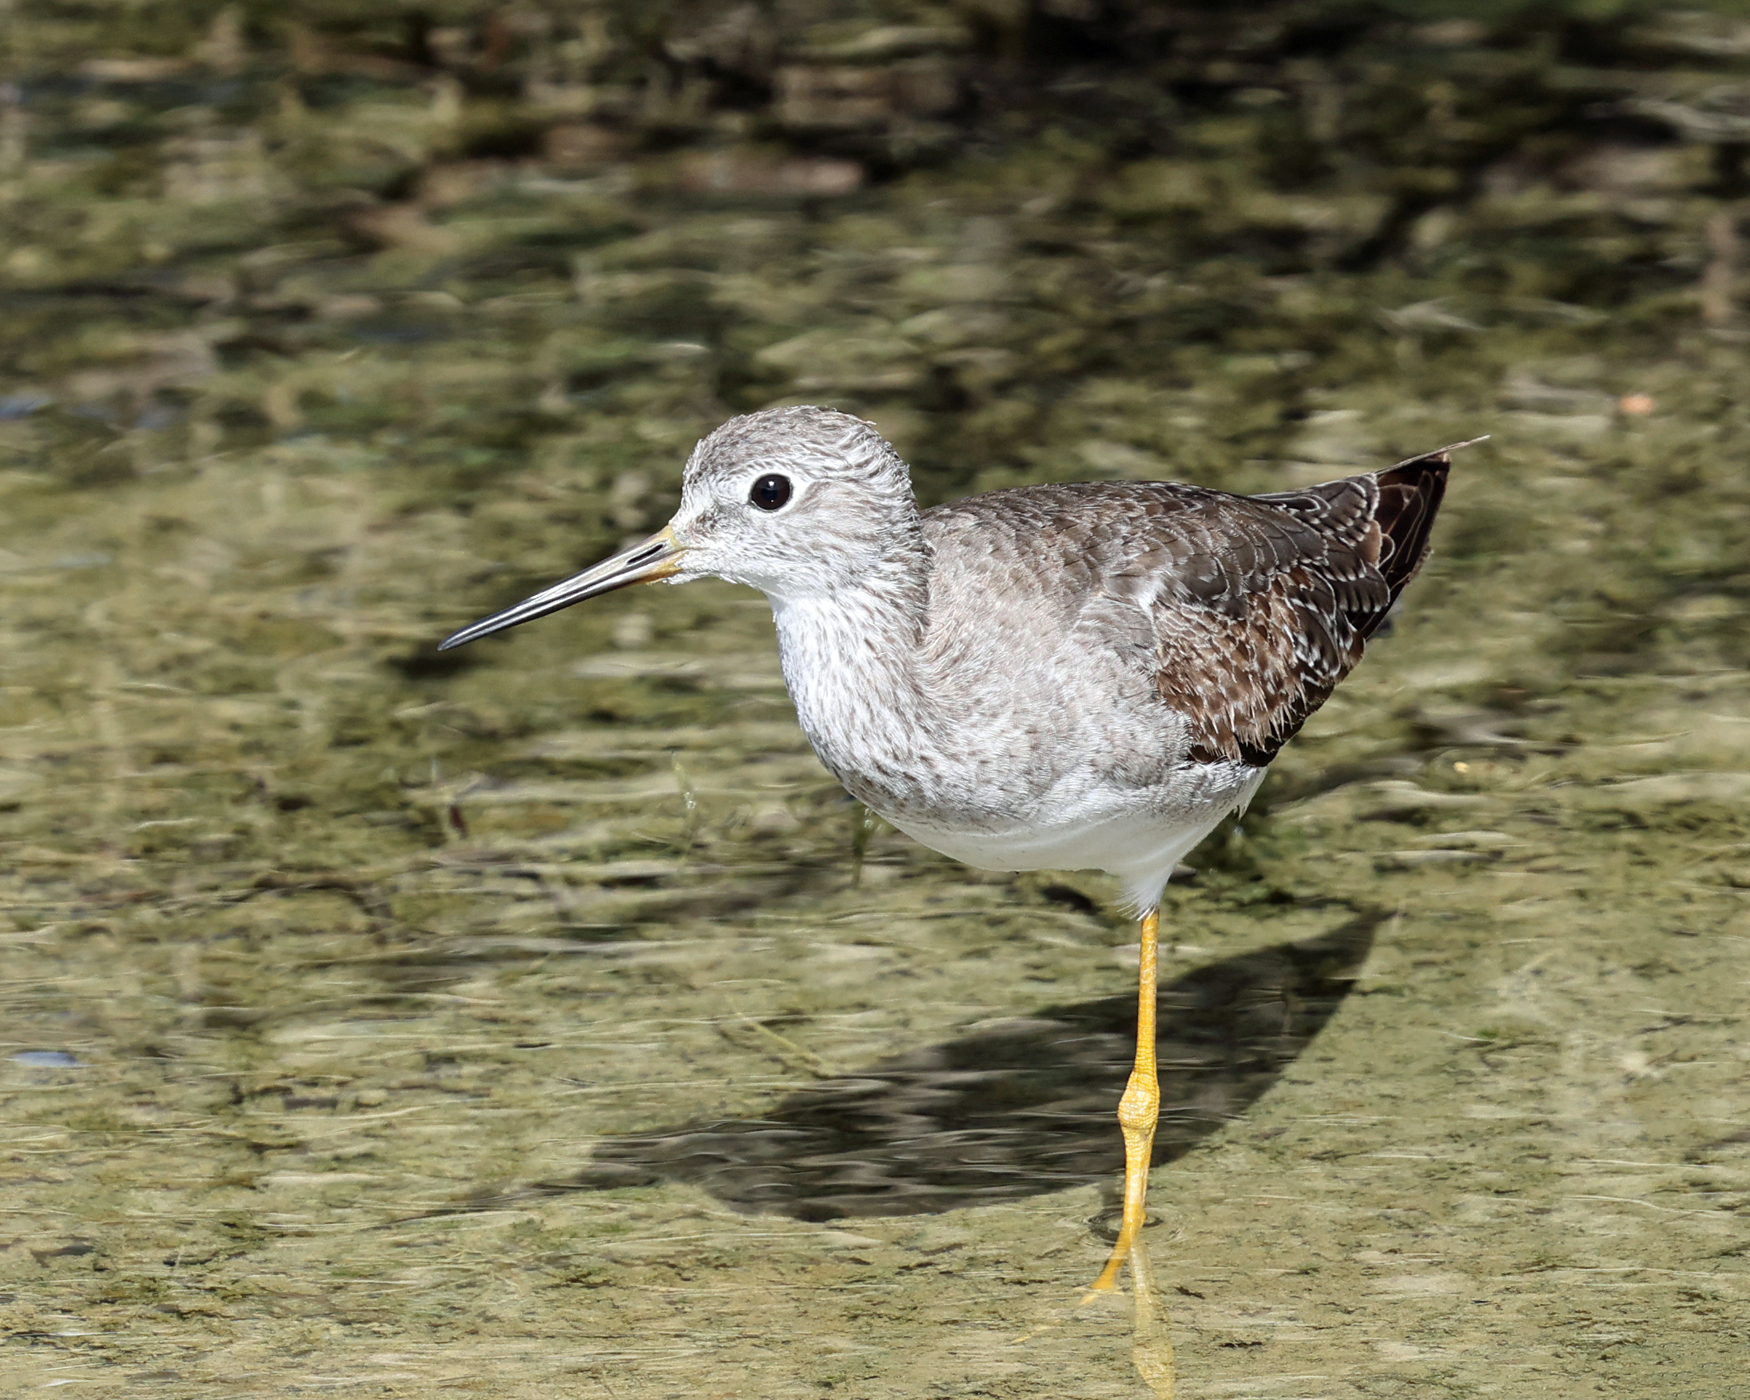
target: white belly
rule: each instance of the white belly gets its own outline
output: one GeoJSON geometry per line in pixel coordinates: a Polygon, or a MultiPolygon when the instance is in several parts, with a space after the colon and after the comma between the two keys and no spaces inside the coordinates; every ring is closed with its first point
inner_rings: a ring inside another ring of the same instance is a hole
{"type": "Polygon", "coordinates": [[[1055,790],[1039,801],[1024,821],[998,829],[961,830],[937,826],[914,815],[884,818],[922,844],[975,867],[994,870],[1099,869],[1117,876],[1125,883],[1127,900],[1140,910],[1155,905],[1175,865],[1231,813],[1245,809],[1263,779],[1264,770],[1236,763],[1189,766],[1166,788],[1066,792],[1055,790]]]}

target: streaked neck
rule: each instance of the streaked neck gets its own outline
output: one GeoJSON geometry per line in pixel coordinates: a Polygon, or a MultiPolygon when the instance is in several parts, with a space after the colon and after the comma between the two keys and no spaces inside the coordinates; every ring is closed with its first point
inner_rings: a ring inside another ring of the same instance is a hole
{"type": "Polygon", "coordinates": [[[853,585],[797,598],[772,600],[784,677],[805,733],[823,762],[855,795],[870,800],[868,788],[881,786],[887,774],[908,771],[918,757],[937,748],[934,708],[916,682],[917,661],[928,616],[928,551],[920,539],[905,542],[853,585]]]}

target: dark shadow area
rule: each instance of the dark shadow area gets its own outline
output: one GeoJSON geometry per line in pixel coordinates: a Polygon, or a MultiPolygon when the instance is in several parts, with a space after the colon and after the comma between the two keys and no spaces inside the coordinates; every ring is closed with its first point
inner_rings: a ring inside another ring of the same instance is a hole
{"type": "MultiPolygon", "coordinates": [[[[881,1061],[788,1097],[763,1118],[695,1123],[601,1141],[587,1170],[572,1180],[539,1183],[542,1194],[641,1185],[665,1179],[697,1183],[736,1209],[810,1220],[933,1213],[1111,1180],[1123,1169],[1122,1145],[1114,1114],[1130,1070],[1136,1019],[1135,996],[1125,995],[1043,1009],[1033,1015],[986,1025],[956,1039],[881,1061]]],[[[1319,939],[1271,946],[1200,968],[1160,987],[1157,1048],[1163,1103],[1154,1164],[1173,1160],[1248,1108],[1307,1047],[1346,998],[1384,913],[1366,910],[1319,939]]]]}

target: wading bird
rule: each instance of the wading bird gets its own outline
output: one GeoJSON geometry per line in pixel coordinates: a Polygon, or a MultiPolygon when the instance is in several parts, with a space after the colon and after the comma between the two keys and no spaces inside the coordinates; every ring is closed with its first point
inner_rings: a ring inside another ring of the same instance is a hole
{"type": "Polygon", "coordinates": [[[1141,963],[1135,1067],[1117,1110],[1126,1150],[1123,1216],[1117,1239],[1094,1290],[1111,1289],[1140,1229],[1160,1098],[1154,1065],[1158,902],[1176,862],[1255,794],[1272,759],[1352,668],[1421,563],[1449,471],[1448,449],[1326,484],[1250,498],[1177,483],[1110,482],[1019,487],[918,510],[906,465],[870,423],[831,409],[792,406],[729,420],[697,445],[686,466],[679,510],[649,539],[445,639],[449,649],[630,584],[715,577],[761,589],[773,607],[784,678],[805,735],[824,764],[854,797],[920,843],[977,867],[1000,870],[1097,868],[1117,876],[1140,922],[1141,963]]]}

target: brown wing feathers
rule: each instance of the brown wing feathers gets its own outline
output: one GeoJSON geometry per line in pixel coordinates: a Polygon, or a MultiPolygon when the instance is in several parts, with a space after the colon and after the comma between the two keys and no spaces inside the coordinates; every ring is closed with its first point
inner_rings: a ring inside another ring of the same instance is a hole
{"type": "Polygon", "coordinates": [[[1349,672],[1426,556],[1430,530],[1448,479],[1449,455],[1441,450],[1378,472],[1266,497],[1213,499],[1198,548],[1159,595],[1157,688],[1163,699],[1190,719],[1191,759],[1266,765],[1349,672]],[[1253,567],[1228,569],[1237,555],[1253,567]]]}

